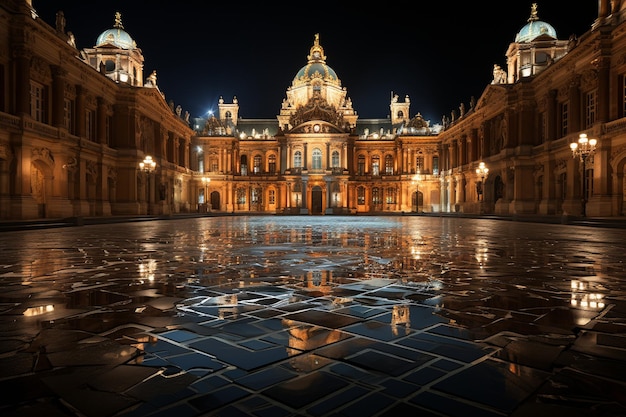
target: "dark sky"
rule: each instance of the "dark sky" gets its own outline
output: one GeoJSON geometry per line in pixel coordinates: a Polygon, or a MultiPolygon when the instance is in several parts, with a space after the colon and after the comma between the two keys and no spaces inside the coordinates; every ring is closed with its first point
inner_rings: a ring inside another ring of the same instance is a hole
{"type": "MultiPolygon", "coordinates": [[[[80,0],[33,0],[33,6],[46,22],[54,27],[56,11],[62,10],[66,18],[66,30],[74,33],[78,49],[93,47],[99,34],[113,26],[115,11],[121,12],[124,27],[144,53],[144,77],[157,70],[159,87],[169,101],[179,105],[193,117],[205,116],[210,109],[216,110],[220,95],[228,102],[237,95],[242,118],[276,118],[285,94],[295,75],[307,62],[307,55],[317,32],[327,58],[326,62],[337,74],[361,118],[384,118],[388,116],[391,91],[402,97],[408,94],[411,100],[410,116],[419,112],[432,123],[438,123],[462,102],[468,104],[471,96],[478,99],[493,77],[494,63],[506,67],[505,52],[530,15],[532,1],[498,1],[454,2],[446,1],[378,3],[370,7],[364,2],[355,7],[332,2],[273,5],[269,1],[247,4],[243,2],[111,0],[104,2],[80,0]]],[[[559,39],[567,39],[573,34],[580,36],[591,28],[597,14],[597,0],[547,0],[538,2],[538,17],[555,27],[559,39]]]]}

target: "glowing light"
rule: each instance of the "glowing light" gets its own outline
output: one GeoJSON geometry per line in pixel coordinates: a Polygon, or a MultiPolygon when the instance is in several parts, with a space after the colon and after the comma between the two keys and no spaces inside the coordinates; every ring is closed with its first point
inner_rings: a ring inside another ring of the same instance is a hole
{"type": "Polygon", "coordinates": [[[47,313],[54,311],[54,305],[42,305],[44,306],[39,306],[27,308],[24,312],[23,315],[29,317],[41,315],[47,313]]]}

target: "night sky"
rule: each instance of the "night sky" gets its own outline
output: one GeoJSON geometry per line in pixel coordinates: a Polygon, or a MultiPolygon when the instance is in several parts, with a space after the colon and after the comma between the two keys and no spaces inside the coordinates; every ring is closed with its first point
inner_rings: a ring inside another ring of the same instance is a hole
{"type": "MultiPolygon", "coordinates": [[[[242,2],[113,0],[102,2],[79,0],[33,0],[33,5],[41,18],[54,27],[56,11],[62,10],[66,18],[66,30],[74,33],[78,49],[94,47],[98,34],[113,27],[115,11],[121,13],[124,27],[144,54],[144,78],[156,69],[159,87],[167,100],[179,105],[193,117],[204,117],[209,110],[216,110],[220,95],[229,103],[235,95],[239,101],[241,118],[275,118],[295,75],[307,62],[307,56],[318,32],[327,58],[326,62],[337,74],[360,118],[384,118],[388,116],[392,91],[402,97],[408,94],[411,100],[410,116],[420,113],[434,124],[474,96],[477,100],[493,77],[493,64],[506,68],[506,50],[530,15],[532,1],[507,1],[383,3],[370,6],[363,3],[356,8],[338,3],[313,2],[280,6],[262,2],[247,4],[242,2]]],[[[559,39],[567,39],[573,34],[579,37],[590,29],[597,15],[598,0],[538,0],[538,17],[555,27],[559,39]]]]}

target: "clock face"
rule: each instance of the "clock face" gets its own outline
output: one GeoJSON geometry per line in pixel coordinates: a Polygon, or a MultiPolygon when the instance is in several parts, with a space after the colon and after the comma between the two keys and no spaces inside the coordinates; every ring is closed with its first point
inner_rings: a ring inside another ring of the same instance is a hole
{"type": "Polygon", "coordinates": [[[315,124],[313,128],[314,132],[318,133],[320,130],[320,126],[319,124],[315,124]]]}

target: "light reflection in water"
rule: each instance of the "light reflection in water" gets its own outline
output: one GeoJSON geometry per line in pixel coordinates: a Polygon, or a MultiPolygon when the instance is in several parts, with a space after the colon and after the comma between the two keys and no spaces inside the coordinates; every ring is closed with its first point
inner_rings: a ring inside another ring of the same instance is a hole
{"type": "Polygon", "coordinates": [[[590,286],[588,282],[577,280],[571,280],[571,288],[572,290],[570,303],[572,306],[587,310],[601,310],[605,308],[604,295],[600,293],[595,293],[590,291],[590,286]]]}
{"type": "Polygon", "coordinates": [[[54,305],[44,305],[40,306],[32,307],[26,309],[23,314],[23,315],[28,317],[41,315],[47,313],[54,311],[54,305]]]}

